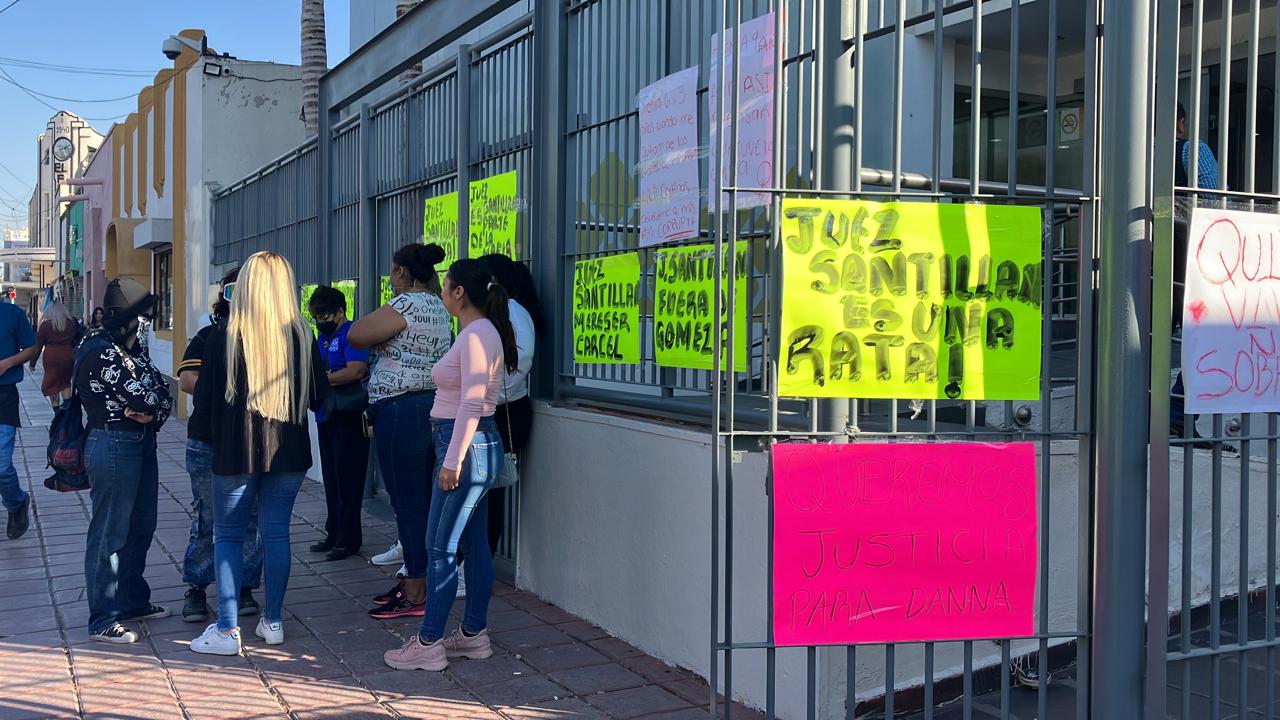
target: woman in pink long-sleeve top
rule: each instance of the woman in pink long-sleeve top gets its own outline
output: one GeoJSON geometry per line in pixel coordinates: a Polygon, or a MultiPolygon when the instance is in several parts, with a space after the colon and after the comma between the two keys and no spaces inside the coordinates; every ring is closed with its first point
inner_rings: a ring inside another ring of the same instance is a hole
{"type": "Polygon", "coordinates": [[[458,318],[460,332],[451,349],[435,363],[432,373],[437,389],[430,417],[437,459],[436,478],[439,491],[432,494],[427,530],[428,563],[425,613],[420,633],[383,657],[388,666],[402,670],[445,670],[451,658],[485,659],[492,655],[487,627],[487,612],[493,585],[493,566],[487,538],[486,504],[481,501],[492,486],[505,461],[502,442],[493,418],[507,373],[516,369],[518,359],[514,333],[508,314],[508,293],[492,280],[492,271],[483,261],[467,259],[454,262],[445,278],[442,298],[449,313],[458,318]],[[446,624],[458,582],[457,556],[460,549],[465,552],[466,608],[461,626],[446,639],[446,624]]]}

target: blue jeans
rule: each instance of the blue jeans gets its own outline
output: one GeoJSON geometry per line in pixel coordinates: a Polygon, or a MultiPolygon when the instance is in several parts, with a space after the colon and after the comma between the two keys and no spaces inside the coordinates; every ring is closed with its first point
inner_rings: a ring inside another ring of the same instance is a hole
{"type": "Polygon", "coordinates": [[[28,495],[22,487],[19,476],[13,464],[13,456],[17,431],[16,427],[9,425],[0,425],[0,500],[7,511],[16,513],[28,499],[28,495]]]}
{"type": "MultiPolygon", "coordinates": [[[[437,489],[432,495],[427,528],[428,563],[425,613],[420,633],[421,641],[430,645],[443,637],[449,613],[456,595],[458,555],[459,549],[466,555],[465,574],[467,593],[462,626],[469,632],[478,632],[487,628],[487,612],[494,580],[492,557],[488,545],[487,503],[482,502],[505,461],[501,440],[492,418],[483,418],[459,469],[460,484],[452,491],[444,492],[437,489]]],[[[454,420],[432,419],[431,424],[437,459],[435,471],[437,479],[454,430],[454,420]]]]}
{"type": "Polygon", "coordinates": [[[265,561],[265,600],[263,616],[269,622],[281,622],[284,598],[290,571],[290,524],[294,503],[305,473],[258,473],[233,476],[214,476],[213,487],[215,558],[218,598],[218,627],[223,633],[238,626],[238,611],[239,589],[242,585],[243,547],[250,517],[256,503],[265,561]]]}
{"type": "Polygon", "coordinates": [[[92,514],[87,533],[85,561],[85,581],[90,615],[88,629],[91,634],[103,631],[121,619],[144,613],[150,605],[150,588],[144,577],[147,556],[157,524],[158,474],[155,433],[149,429],[118,431],[95,429],[87,437],[84,452],[91,489],[92,514]]]}
{"type": "Polygon", "coordinates": [[[432,442],[422,442],[431,432],[430,412],[434,401],[434,393],[423,393],[381,402],[374,409],[374,441],[380,473],[395,512],[398,534],[403,550],[407,578],[418,579],[425,577],[428,563],[426,542],[428,518],[430,511],[436,453],[432,442]]]}
{"type": "MultiPolygon", "coordinates": [[[[213,498],[212,449],[208,443],[194,439],[188,439],[186,453],[186,467],[191,481],[193,517],[183,564],[183,583],[204,588],[214,582],[213,498]]],[[[263,551],[257,528],[257,506],[251,509],[247,525],[242,561],[242,588],[257,588],[262,573],[263,551]]]]}

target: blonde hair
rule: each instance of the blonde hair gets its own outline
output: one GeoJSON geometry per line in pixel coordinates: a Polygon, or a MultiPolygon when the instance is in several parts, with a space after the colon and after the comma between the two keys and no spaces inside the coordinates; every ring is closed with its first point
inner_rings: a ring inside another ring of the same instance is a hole
{"type": "Polygon", "coordinates": [[[58,301],[51,301],[45,310],[44,320],[50,323],[55,331],[61,332],[72,322],[72,318],[63,304],[58,301]]]}
{"type": "Polygon", "coordinates": [[[235,402],[241,360],[246,368],[247,409],[271,420],[297,423],[305,419],[312,377],[309,348],[311,337],[301,319],[295,274],[288,261],[276,253],[258,252],[248,258],[240,271],[235,292],[231,303],[227,329],[227,355],[228,381],[225,397],[228,402],[235,402]]]}

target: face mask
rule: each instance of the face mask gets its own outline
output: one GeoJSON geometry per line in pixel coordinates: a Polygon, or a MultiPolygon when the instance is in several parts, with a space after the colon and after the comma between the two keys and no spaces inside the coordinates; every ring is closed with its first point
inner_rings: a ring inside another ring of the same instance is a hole
{"type": "Polygon", "coordinates": [[[316,326],[320,333],[325,336],[332,336],[336,331],[338,326],[336,322],[332,321],[323,322],[317,323],[316,326]]]}

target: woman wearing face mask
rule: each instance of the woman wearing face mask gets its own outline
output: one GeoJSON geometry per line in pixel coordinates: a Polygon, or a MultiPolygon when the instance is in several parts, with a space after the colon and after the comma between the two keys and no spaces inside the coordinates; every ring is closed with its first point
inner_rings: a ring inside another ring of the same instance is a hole
{"type": "MultiPolygon", "coordinates": [[[[363,431],[363,407],[356,409],[334,406],[317,413],[318,439],[327,509],[324,540],[311,545],[311,551],[327,553],[326,560],[335,561],[357,554],[362,544],[361,515],[368,461],[369,442],[363,431]]],[[[315,290],[308,303],[308,309],[316,323],[320,353],[325,362],[329,383],[336,388],[344,386],[361,392],[359,385],[367,375],[369,353],[350,344],[347,335],[352,324],[348,319],[347,299],[339,289],[322,285],[315,290]]]]}
{"type": "Polygon", "coordinates": [[[169,616],[170,610],[150,603],[150,588],[144,577],[147,555],[157,524],[158,470],[156,452],[156,432],[169,416],[172,404],[167,382],[148,357],[141,335],[145,333],[144,320],[154,312],[158,298],[130,278],[113,279],[105,290],[104,328],[91,333],[76,351],[75,385],[87,416],[84,457],[91,486],[92,514],[87,534],[85,564],[85,584],[90,614],[88,630],[92,640],[109,643],[136,643],[139,634],[123,623],[169,616]]]}
{"type": "Polygon", "coordinates": [[[432,373],[438,391],[430,416],[438,461],[427,529],[428,570],[425,614],[420,632],[398,649],[388,651],[383,658],[390,667],[402,670],[421,669],[439,671],[447,668],[450,657],[486,658],[492,655],[487,628],[487,611],[493,584],[493,566],[488,544],[484,497],[505,462],[501,441],[493,416],[506,374],[517,369],[518,357],[504,289],[492,281],[492,273],[484,262],[468,259],[453,263],[444,282],[443,300],[448,312],[458,318],[460,332],[452,348],[435,364],[432,373]],[[466,553],[467,592],[464,618],[460,628],[446,639],[444,634],[457,583],[457,553],[461,547],[466,553]]]}
{"type": "Polygon", "coordinates": [[[379,469],[394,510],[404,559],[404,580],[386,594],[373,598],[378,606],[369,612],[371,617],[383,619],[423,615],[425,606],[426,539],[436,455],[430,442],[423,442],[431,433],[430,418],[436,387],[431,371],[451,345],[450,317],[439,295],[440,287],[435,267],[446,255],[440,246],[414,243],[401,248],[393,256],[390,277],[395,297],[383,307],[352,324],[347,339],[356,348],[375,348],[368,388],[371,406],[366,414],[371,420],[379,469]]]}

